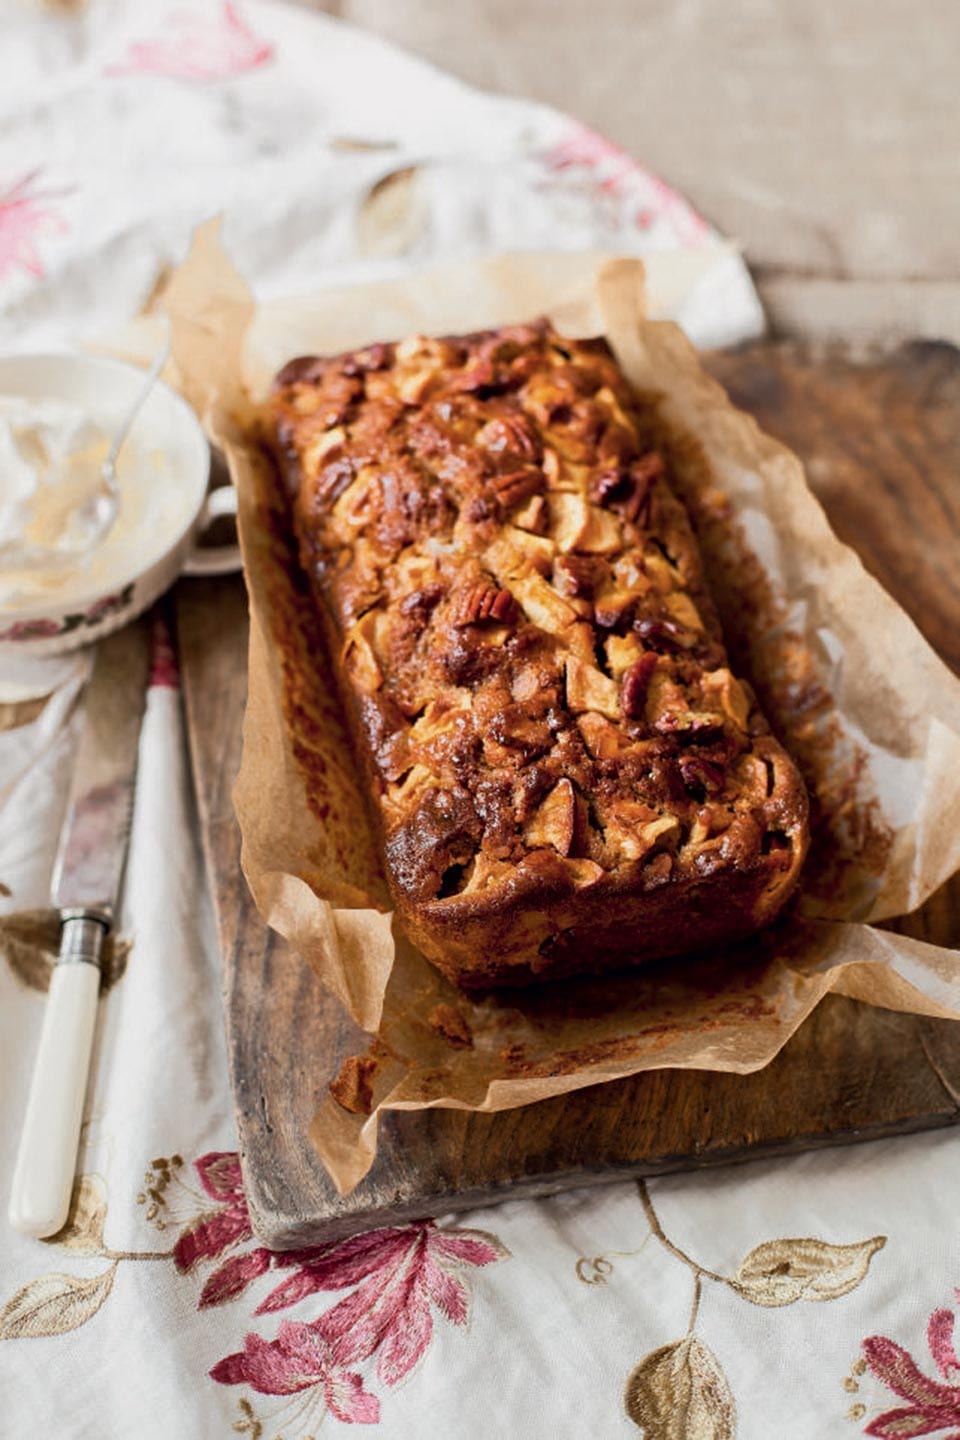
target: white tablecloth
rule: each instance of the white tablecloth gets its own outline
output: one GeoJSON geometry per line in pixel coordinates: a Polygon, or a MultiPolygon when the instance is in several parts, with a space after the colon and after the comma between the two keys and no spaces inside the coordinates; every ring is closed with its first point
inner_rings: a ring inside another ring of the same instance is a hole
{"type": "MultiPolygon", "coordinates": [[[[960,1435],[960,1368],[952,1338],[960,1275],[956,1213],[960,1148],[949,1132],[527,1202],[376,1232],[305,1255],[269,1255],[251,1236],[240,1180],[222,1037],[217,952],[194,824],[175,658],[158,620],[122,928],[131,948],[103,999],[72,1226],[49,1244],[4,1231],[0,1255],[0,1434],[147,1440],[241,1434],[255,1440],[295,1440],[365,1423],[392,1440],[494,1436],[689,1439],[960,1435]]],[[[6,11],[0,51],[0,341],[6,347],[71,343],[128,323],[205,214],[224,209],[227,242],[262,294],[289,292],[453,254],[525,246],[640,250],[682,244],[706,247],[696,286],[673,305],[700,340],[751,334],[761,322],[746,272],[679,198],[610,146],[549,110],[482,96],[336,23],[276,5],[195,4],[189,11],[94,0],[88,6],[6,11]]],[[[41,916],[72,751],[85,661],[70,667],[38,718],[0,733],[0,1074],[0,1172],[4,1205],[42,1010],[51,929],[41,916]]]]}

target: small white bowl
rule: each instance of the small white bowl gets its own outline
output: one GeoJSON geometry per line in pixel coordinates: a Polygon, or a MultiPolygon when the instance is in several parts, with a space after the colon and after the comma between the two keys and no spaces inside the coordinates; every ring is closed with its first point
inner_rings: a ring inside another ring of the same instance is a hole
{"type": "MultiPolygon", "coordinates": [[[[127,444],[136,443],[138,450],[163,454],[164,481],[185,488],[190,503],[183,502],[183,519],[171,533],[145,538],[141,551],[110,577],[110,584],[72,593],[64,605],[53,594],[19,606],[0,606],[0,659],[55,655],[86,645],[135,618],[165,592],[181,572],[196,574],[224,573],[241,567],[237,546],[195,550],[198,537],[218,515],[236,514],[236,493],[230,485],[207,494],[210,470],[210,450],[204,431],[190,406],[168,386],[158,380],[136,417],[127,444]]],[[[75,405],[109,436],[116,432],[143,382],[143,371],[116,360],[64,353],[0,356],[0,393],[32,400],[51,399],[75,405]]]]}

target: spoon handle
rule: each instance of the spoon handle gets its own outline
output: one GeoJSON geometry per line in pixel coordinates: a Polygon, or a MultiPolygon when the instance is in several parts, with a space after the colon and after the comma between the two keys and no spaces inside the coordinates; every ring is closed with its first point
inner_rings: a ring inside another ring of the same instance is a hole
{"type": "Polygon", "coordinates": [[[118,456],[133,423],[142,406],[167,362],[170,354],[170,342],[168,338],[155,357],[143,380],[142,384],[115,434],[110,448],[102,466],[102,473],[107,484],[113,489],[115,485],[115,467],[118,456]]]}

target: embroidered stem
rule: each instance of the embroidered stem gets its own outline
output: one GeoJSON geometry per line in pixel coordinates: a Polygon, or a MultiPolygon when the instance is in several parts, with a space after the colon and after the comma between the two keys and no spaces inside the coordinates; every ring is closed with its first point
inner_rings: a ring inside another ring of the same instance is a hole
{"type": "Polygon", "coordinates": [[[606,1284],[608,1277],[615,1271],[609,1257],[630,1258],[642,1254],[652,1236],[648,1233],[640,1247],[627,1251],[611,1250],[602,1255],[591,1257],[579,1256],[574,1267],[577,1278],[583,1283],[589,1285],[606,1284]]]}
{"type": "Polygon", "coordinates": [[[694,1288],[693,1297],[687,1332],[688,1335],[692,1334],[694,1329],[699,1310],[702,1291],[702,1276],[698,1270],[694,1275],[694,1288]]]}
{"type": "MultiPolygon", "coordinates": [[[[730,1284],[727,1278],[699,1264],[678,1247],[665,1233],[654,1210],[645,1182],[641,1179],[637,1182],[641,1203],[652,1233],[667,1251],[689,1268],[699,1280],[704,1277],[722,1284],[730,1284]]],[[[700,1303],[698,1294],[696,1303],[700,1303]]]]}

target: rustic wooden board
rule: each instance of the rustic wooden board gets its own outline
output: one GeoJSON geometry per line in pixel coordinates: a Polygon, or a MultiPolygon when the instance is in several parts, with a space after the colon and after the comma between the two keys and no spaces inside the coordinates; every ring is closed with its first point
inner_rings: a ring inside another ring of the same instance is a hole
{"type": "MultiPolygon", "coordinates": [[[[185,695],[201,825],[219,918],[230,1061],[248,1196],[257,1234],[272,1247],[298,1247],[389,1222],[581,1185],[742,1160],[955,1123],[960,1117],[960,1025],[879,1011],[829,996],[769,1068],[751,1076],[669,1071],[642,1075],[494,1116],[439,1110],[387,1116],[374,1169],[349,1197],[339,1199],[307,1139],[311,1119],[343,1056],[358,1046],[360,1034],[281,938],[266,929],[252,905],[239,869],[239,838],[229,795],[238,766],[246,668],[246,603],[241,582],[235,579],[184,583],[177,598],[185,695]]],[[[800,453],[837,529],[912,615],[948,662],[960,671],[960,351],[922,343],[859,362],[844,353],[762,343],[711,357],[710,366],[742,406],[800,453]]],[[[901,928],[938,943],[960,943],[960,883],[953,882],[901,928]]]]}

